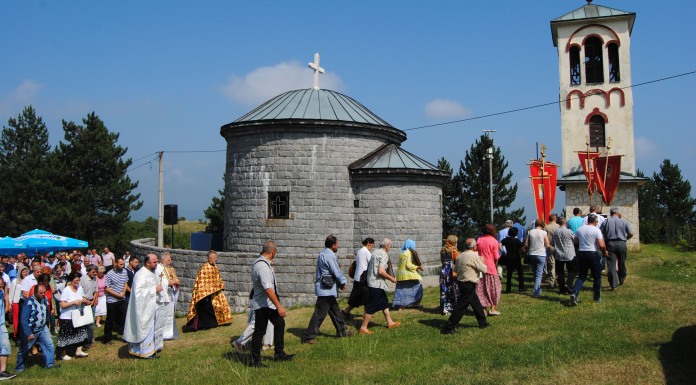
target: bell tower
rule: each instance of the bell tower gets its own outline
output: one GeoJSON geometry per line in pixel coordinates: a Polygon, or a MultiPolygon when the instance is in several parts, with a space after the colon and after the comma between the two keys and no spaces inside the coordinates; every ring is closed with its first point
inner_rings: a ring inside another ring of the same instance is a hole
{"type": "Polygon", "coordinates": [[[562,176],[558,181],[559,187],[566,192],[566,212],[570,214],[576,206],[587,214],[590,204],[600,206],[602,213],[608,214],[609,210],[599,193],[588,195],[588,184],[576,152],[589,150],[602,154],[622,155],[619,186],[610,206],[620,208],[623,217],[628,220],[635,234],[629,242],[631,248],[639,248],[638,197],[638,186],[648,179],[636,177],[634,144],[633,105],[631,73],[630,41],[636,14],[593,4],[588,0],[587,4],[550,22],[553,42],[558,51],[559,67],[559,87],[562,140],[562,176]]]}

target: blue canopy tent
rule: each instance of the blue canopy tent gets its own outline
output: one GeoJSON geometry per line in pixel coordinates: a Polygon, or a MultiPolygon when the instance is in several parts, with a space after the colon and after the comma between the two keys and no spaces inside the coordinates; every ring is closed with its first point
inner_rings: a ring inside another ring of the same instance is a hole
{"type": "Polygon", "coordinates": [[[25,245],[21,241],[17,241],[13,238],[8,236],[6,237],[0,238],[0,254],[5,255],[16,255],[22,252],[26,252],[25,245]]]}
{"type": "Polygon", "coordinates": [[[23,243],[27,254],[50,252],[73,249],[83,249],[89,246],[87,241],[76,239],[54,234],[43,230],[36,229],[23,234],[13,240],[23,243]]]}

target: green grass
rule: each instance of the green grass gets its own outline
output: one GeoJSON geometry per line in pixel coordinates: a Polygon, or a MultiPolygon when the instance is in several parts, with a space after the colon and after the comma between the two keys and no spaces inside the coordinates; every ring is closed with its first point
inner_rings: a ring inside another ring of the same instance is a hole
{"type": "MultiPolygon", "coordinates": [[[[317,346],[301,345],[299,337],[306,327],[312,312],[310,307],[292,309],[287,316],[286,351],[297,354],[294,362],[276,363],[271,360],[272,352],[263,352],[269,369],[256,370],[245,367],[229,346],[230,337],[238,336],[246,326],[246,314],[236,314],[232,326],[190,334],[182,334],[179,340],[166,343],[160,360],[145,361],[129,358],[124,344],[106,347],[94,346],[89,358],[64,362],[58,372],[45,371],[34,365],[12,381],[27,384],[46,383],[95,384],[127,383],[135,384],[344,384],[392,383],[403,384],[437,384],[452,383],[475,384],[631,384],[694,383],[696,356],[696,277],[692,273],[696,254],[675,252],[670,246],[647,245],[640,253],[629,253],[629,276],[625,285],[613,292],[603,291],[603,304],[592,303],[589,282],[580,297],[581,303],[575,308],[567,307],[567,296],[559,296],[547,288],[541,299],[533,299],[527,294],[504,294],[500,306],[502,316],[489,319],[492,326],[485,330],[476,329],[474,317],[464,317],[455,335],[441,336],[439,330],[446,318],[437,313],[438,293],[435,289],[426,289],[423,311],[408,310],[393,313],[393,319],[403,321],[399,329],[387,330],[382,314],[375,314],[372,336],[358,335],[344,339],[336,339],[329,318],[325,321],[317,346]]],[[[352,326],[362,321],[358,315],[352,326]]],[[[14,349],[10,369],[14,365],[14,349]]],[[[604,277],[604,290],[608,286],[604,277]]]]}

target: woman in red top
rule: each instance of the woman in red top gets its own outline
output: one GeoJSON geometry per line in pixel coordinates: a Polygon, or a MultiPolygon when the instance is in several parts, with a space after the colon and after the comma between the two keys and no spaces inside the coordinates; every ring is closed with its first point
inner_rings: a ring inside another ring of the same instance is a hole
{"type": "Polygon", "coordinates": [[[479,281],[476,288],[477,295],[482,305],[487,311],[487,315],[492,316],[497,316],[501,313],[495,308],[499,304],[502,288],[500,279],[497,272],[496,264],[500,256],[499,252],[500,248],[495,227],[491,224],[487,224],[483,230],[483,235],[478,238],[477,243],[478,253],[487,267],[487,271],[479,281]]]}

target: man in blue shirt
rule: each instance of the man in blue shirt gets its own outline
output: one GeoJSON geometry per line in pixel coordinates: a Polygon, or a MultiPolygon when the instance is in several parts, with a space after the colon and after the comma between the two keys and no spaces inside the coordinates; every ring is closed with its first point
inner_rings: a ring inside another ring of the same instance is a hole
{"type": "Polygon", "coordinates": [[[353,336],[353,330],[347,330],[337,302],[338,290],[344,291],[347,281],[339,266],[336,254],[338,247],[338,243],[337,238],[333,235],[329,235],[325,241],[325,248],[320,254],[317,261],[315,280],[315,293],[317,296],[314,313],[310,320],[309,325],[302,338],[302,343],[312,344],[316,344],[320,326],[328,313],[336,329],[337,335],[341,337],[353,336]]]}
{"type": "Polygon", "coordinates": [[[573,214],[574,216],[572,218],[568,219],[567,225],[570,230],[575,234],[579,228],[583,225],[584,220],[581,209],[577,208],[577,207],[573,209],[573,214]]]}
{"type": "Polygon", "coordinates": [[[518,222],[514,222],[513,226],[518,229],[518,233],[517,238],[521,240],[520,241],[524,242],[526,237],[526,230],[523,225],[518,222]]]}

